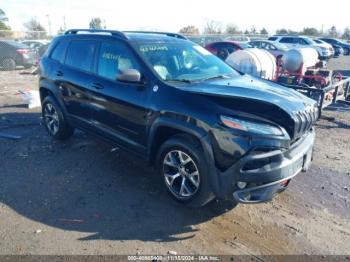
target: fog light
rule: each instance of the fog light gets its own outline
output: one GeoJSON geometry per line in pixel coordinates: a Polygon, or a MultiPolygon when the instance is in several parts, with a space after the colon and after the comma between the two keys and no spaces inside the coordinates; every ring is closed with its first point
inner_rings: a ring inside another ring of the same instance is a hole
{"type": "Polygon", "coordinates": [[[247,183],[246,182],[242,182],[241,181],[237,182],[237,184],[238,188],[243,189],[247,186],[247,183]]]}

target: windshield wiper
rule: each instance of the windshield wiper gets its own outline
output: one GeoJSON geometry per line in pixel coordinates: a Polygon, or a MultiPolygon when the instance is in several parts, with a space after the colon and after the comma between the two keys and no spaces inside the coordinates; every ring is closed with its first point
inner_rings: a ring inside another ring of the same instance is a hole
{"type": "Polygon", "coordinates": [[[219,79],[227,79],[231,78],[227,75],[216,75],[218,76],[209,77],[201,80],[204,81],[212,80],[219,79]]]}
{"type": "Polygon", "coordinates": [[[178,82],[187,83],[191,84],[193,82],[191,80],[185,79],[166,79],[166,81],[173,82],[178,82]]]}

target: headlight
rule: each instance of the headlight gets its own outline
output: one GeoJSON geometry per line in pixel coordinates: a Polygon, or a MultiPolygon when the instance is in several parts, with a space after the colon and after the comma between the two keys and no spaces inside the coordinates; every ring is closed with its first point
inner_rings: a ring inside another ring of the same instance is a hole
{"type": "Polygon", "coordinates": [[[249,121],[239,119],[226,116],[221,116],[220,119],[223,124],[228,127],[234,129],[250,132],[258,134],[267,135],[273,135],[280,136],[284,134],[281,128],[272,125],[260,123],[249,121]]]}

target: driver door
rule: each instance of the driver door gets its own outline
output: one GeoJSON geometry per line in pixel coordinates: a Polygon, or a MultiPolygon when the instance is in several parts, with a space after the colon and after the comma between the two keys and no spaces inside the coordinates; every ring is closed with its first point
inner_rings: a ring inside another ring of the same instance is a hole
{"type": "Polygon", "coordinates": [[[101,42],[97,56],[96,63],[96,75],[91,83],[92,117],[94,125],[98,132],[102,133],[118,143],[141,153],[145,150],[145,143],[147,100],[149,88],[144,84],[140,83],[130,83],[118,81],[117,78],[123,70],[130,69],[136,69],[142,73],[142,69],[138,60],[130,48],[121,41],[116,40],[109,42],[101,42]]]}

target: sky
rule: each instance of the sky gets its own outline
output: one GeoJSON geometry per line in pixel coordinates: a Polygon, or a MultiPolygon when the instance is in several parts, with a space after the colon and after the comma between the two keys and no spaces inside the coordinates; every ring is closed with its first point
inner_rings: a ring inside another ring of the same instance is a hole
{"type": "Polygon", "coordinates": [[[208,20],[220,21],[224,28],[226,24],[233,23],[243,30],[254,27],[259,31],[263,26],[271,33],[280,28],[289,28],[295,30],[301,30],[305,27],[313,27],[326,30],[334,25],[340,31],[350,25],[349,15],[350,5],[349,0],[335,0],[331,1],[319,0],[244,0],[237,1],[229,0],[149,0],[41,0],[0,0],[0,6],[6,13],[9,20],[9,24],[13,30],[24,30],[23,24],[32,17],[38,19],[45,28],[49,31],[49,19],[51,23],[51,31],[54,35],[63,24],[64,16],[67,28],[87,28],[92,17],[100,17],[105,21],[108,29],[125,30],[159,30],[177,32],[181,28],[187,25],[193,25],[202,30],[208,20]]]}

